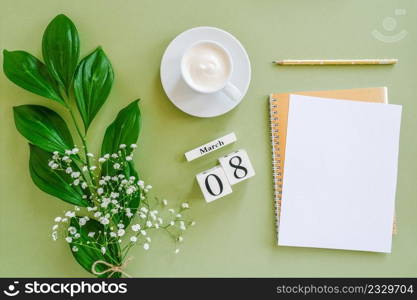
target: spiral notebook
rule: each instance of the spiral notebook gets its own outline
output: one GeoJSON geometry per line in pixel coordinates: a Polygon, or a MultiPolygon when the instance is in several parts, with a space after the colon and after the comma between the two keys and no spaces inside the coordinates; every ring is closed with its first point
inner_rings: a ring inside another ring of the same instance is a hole
{"type": "MultiPolygon", "coordinates": [[[[290,93],[276,93],[270,95],[270,111],[271,133],[272,153],[273,175],[274,199],[277,233],[279,232],[279,221],[281,209],[282,186],[284,174],[285,151],[289,105],[290,93]]],[[[343,90],[317,91],[291,93],[292,94],[319,97],[323,98],[340,99],[358,101],[380,103],[388,103],[387,94],[387,89],[384,87],[378,87],[376,88],[366,88],[343,90]]],[[[393,227],[393,234],[397,232],[395,219],[393,227]]]]}

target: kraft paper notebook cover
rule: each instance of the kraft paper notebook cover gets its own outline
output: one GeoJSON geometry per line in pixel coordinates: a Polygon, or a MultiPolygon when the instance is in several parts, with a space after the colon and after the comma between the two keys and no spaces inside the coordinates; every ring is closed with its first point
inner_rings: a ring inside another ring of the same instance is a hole
{"type": "Polygon", "coordinates": [[[294,95],[290,94],[286,142],[286,148],[278,245],[288,246],[338,249],[390,253],[392,244],[392,229],[394,214],[398,161],[400,128],[402,106],[398,105],[294,95]]]}
{"type": "MultiPolygon", "coordinates": [[[[287,130],[288,114],[290,93],[275,93],[270,95],[270,110],[271,132],[273,171],[274,200],[276,219],[277,235],[279,231],[279,220],[281,205],[282,187],[285,156],[286,134],[287,130]]],[[[378,87],[374,88],[365,88],[341,90],[315,91],[299,92],[291,93],[291,94],[312,96],[328,98],[370,102],[381,103],[388,103],[387,92],[386,87],[378,87]]],[[[396,224],[394,221],[393,230],[393,234],[397,233],[396,224]]]]}

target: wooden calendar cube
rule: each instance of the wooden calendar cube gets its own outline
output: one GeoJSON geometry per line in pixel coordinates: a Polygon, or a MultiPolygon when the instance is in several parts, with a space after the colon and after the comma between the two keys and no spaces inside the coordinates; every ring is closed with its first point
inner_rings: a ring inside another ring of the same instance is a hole
{"type": "Polygon", "coordinates": [[[219,158],[219,161],[226,174],[228,180],[231,185],[233,185],[254,176],[255,172],[253,168],[247,153],[245,150],[241,149],[241,150],[236,151],[225,156],[219,158]]]}
{"type": "Polygon", "coordinates": [[[224,196],[232,193],[232,189],[229,183],[224,170],[219,166],[210,169],[196,175],[196,178],[206,201],[208,203],[218,199],[224,196]]]}

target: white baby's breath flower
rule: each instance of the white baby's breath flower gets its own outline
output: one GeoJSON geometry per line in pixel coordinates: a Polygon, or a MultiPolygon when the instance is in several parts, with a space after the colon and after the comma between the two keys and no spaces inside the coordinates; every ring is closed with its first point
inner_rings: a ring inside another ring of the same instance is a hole
{"type": "Polygon", "coordinates": [[[90,157],[94,157],[94,154],[92,153],[87,153],[87,156],[90,157]]]}
{"type": "Polygon", "coordinates": [[[84,172],[88,171],[88,166],[83,166],[82,168],[82,172],[83,170],[84,172]]]}
{"type": "Polygon", "coordinates": [[[117,153],[113,153],[112,155],[111,153],[111,157],[115,159],[118,158],[118,154],[117,153]]]}
{"type": "Polygon", "coordinates": [[[52,230],[56,230],[58,228],[58,224],[54,224],[52,228],[52,230]]]}
{"type": "Polygon", "coordinates": [[[74,235],[76,232],[76,228],[72,226],[68,227],[68,230],[70,234],[74,235]]]}
{"type": "Polygon", "coordinates": [[[178,247],[177,249],[175,249],[174,253],[177,254],[181,251],[180,250],[178,247]]]}
{"type": "Polygon", "coordinates": [[[75,212],[71,211],[67,211],[65,214],[65,216],[70,218],[75,217],[75,212]]]}
{"type": "Polygon", "coordinates": [[[137,237],[135,236],[131,236],[130,239],[130,241],[134,243],[137,242],[137,237]]]}
{"type": "Polygon", "coordinates": [[[167,210],[169,211],[169,212],[173,214],[175,214],[175,210],[171,208],[167,210]]]}
{"type": "Polygon", "coordinates": [[[125,232],[125,230],[123,229],[119,229],[117,233],[119,237],[120,236],[124,236],[125,232]]]}
{"type": "Polygon", "coordinates": [[[97,169],[97,167],[93,165],[93,166],[90,167],[90,170],[93,171],[97,169]]]}
{"type": "Polygon", "coordinates": [[[120,169],[120,164],[119,163],[115,163],[113,166],[113,168],[117,170],[120,169]]]}
{"type": "Polygon", "coordinates": [[[147,232],[145,230],[141,230],[140,233],[144,236],[148,235],[147,234],[147,232]]]}
{"type": "Polygon", "coordinates": [[[99,180],[99,185],[105,185],[106,184],[105,180],[99,180]]]}
{"type": "Polygon", "coordinates": [[[112,237],[116,237],[118,235],[114,232],[110,232],[110,236],[112,237]]]}
{"type": "Polygon", "coordinates": [[[109,219],[105,217],[101,217],[100,219],[100,223],[104,225],[110,224],[109,223],[109,219]]]}
{"type": "Polygon", "coordinates": [[[175,224],[174,220],[173,222],[172,220],[170,223],[171,226],[174,226],[175,224]]]}
{"type": "Polygon", "coordinates": [[[150,243],[151,242],[151,238],[149,237],[150,236],[146,237],[146,240],[150,243]]]}
{"type": "Polygon", "coordinates": [[[65,154],[70,155],[72,154],[72,150],[65,150],[65,154]]]}
{"type": "Polygon", "coordinates": [[[135,187],[133,186],[129,186],[126,190],[126,194],[129,195],[133,194],[135,191],[135,187]]]}
{"type": "Polygon", "coordinates": [[[191,226],[195,226],[196,222],[194,221],[192,221],[190,225],[191,226]]]}
{"type": "Polygon", "coordinates": [[[81,182],[83,183],[81,185],[82,189],[86,189],[88,186],[89,185],[85,182],[81,182]]]}
{"type": "Polygon", "coordinates": [[[140,224],[135,224],[131,226],[132,230],[136,232],[138,232],[141,228],[140,224]]]}
{"type": "Polygon", "coordinates": [[[140,209],[143,213],[147,213],[149,210],[145,207],[141,207],[140,209]]]}
{"type": "Polygon", "coordinates": [[[168,205],[168,201],[165,199],[163,199],[162,202],[164,206],[167,206],[168,205]]]}
{"type": "Polygon", "coordinates": [[[147,221],[146,224],[146,226],[150,228],[151,226],[152,228],[152,222],[151,221],[147,221]]]}
{"type": "Polygon", "coordinates": [[[89,232],[88,235],[88,237],[93,238],[95,234],[95,232],[89,232]]]}
{"type": "Polygon", "coordinates": [[[106,252],[106,248],[105,247],[101,247],[101,253],[104,255],[106,252]]]}
{"type": "Polygon", "coordinates": [[[67,237],[64,239],[68,242],[66,243],[71,243],[72,242],[72,238],[71,237],[67,237]]]}
{"type": "Polygon", "coordinates": [[[75,179],[73,182],[74,185],[77,186],[79,185],[80,181],[79,179],[75,179]]]}
{"type": "Polygon", "coordinates": [[[189,204],[187,202],[183,202],[185,203],[182,203],[181,207],[182,205],[182,208],[187,209],[189,208],[189,204]]]}
{"type": "Polygon", "coordinates": [[[183,242],[183,237],[181,236],[178,237],[178,242],[183,242]]]}
{"type": "Polygon", "coordinates": [[[71,175],[72,178],[76,178],[80,177],[80,172],[72,172],[71,175]]]}
{"type": "Polygon", "coordinates": [[[137,148],[137,144],[132,144],[131,143],[130,148],[134,149],[137,148]]]}
{"type": "Polygon", "coordinates": [[[97,190],[97,194],[100,195],[104,193],[104,192],[103,188],[98,188],[97,190]]]}
{"type": "Polygon", "coordinates": [[[65,171],[67,174],[71,174],[73,171],[71,167],[67,167],[65,171]]]}
{"type": "Polygon", "coordinates": [[[77,246],[73,246],[72,249],[73,252],[77,252],[78,251],[78,247],[77,246]]]}
{"type": "Polygon", "coordinates": [[[79,149],[77,148],[73,148],[71,152],[71,154],[75,154],[74,155],[78,153],[79,151],[79,149]]]}
{"type": "Polygon", "coordinates": [[[143,248],[146,250],[148,250],[150,246],[149,245],[148,243],[144,243],[143,248]]]}
{"type": "Polygon", "coordinates": [[[101,163],[102,163],[106,161],[107,160],[103,157],[101,157],[97,160],[101,163]]]}
{"type": "Polygon", "coordinates": [[[54,220],[55,222],[59,222],[63,219],[62,218],[58,216],[58,218],[57,216],[54,220]]]}
{"type": "Polygon", "coordinates": [[[106,153],[103,157],[105,159],[109,159],[110,158],[110,154],[106,153]]]}
{"type": "Polygon", "coordinates": [[[55,242],[58,238],[58,236],[56,231],[53,231],[52,234],[52,238],[55,242]]]}
{"type": "Polygon", "coordinates": [[[119,148],[122,149],[126,148],[126,144],[120,144],[119,148]]]}
{"type": "Polygon", "coordinates": [[[84,218],[80,218],[79,220],[79,224],[80,226],[84,226],[86,224],[87,220],[84,218]]]}

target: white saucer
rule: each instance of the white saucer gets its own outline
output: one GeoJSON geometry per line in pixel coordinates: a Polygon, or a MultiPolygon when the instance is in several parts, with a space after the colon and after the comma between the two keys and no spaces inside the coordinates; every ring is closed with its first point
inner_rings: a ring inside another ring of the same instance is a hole
{"type": "Polygon", "coordinates": [[[175,106],[184,112],[193,116],[200,117],[215,117],[227,113],[239,104],[245,95],[248,89],[251,77],[251,70],[249,58],[246,51],[239,41],[231,34],[223,30],[212,27],[197,27],[188,30],[177,36],[168,46],[162,58],[160,70],[161,82],[167,96],[175,106]],[[210,94],[201,94],[191,89],[183,80],[181,75],[180,64],[183,53],[188,47],[199,40],[212,40],[219,43],[228,50],[232,58],[234,66],[230,81],[233,84],[241,91],[242,97],[236,101],[229,100],[226,95],[221,92],[210,94]]]}

